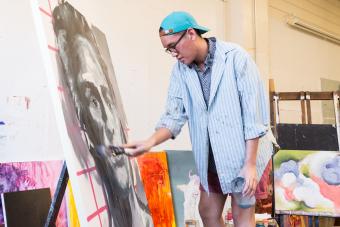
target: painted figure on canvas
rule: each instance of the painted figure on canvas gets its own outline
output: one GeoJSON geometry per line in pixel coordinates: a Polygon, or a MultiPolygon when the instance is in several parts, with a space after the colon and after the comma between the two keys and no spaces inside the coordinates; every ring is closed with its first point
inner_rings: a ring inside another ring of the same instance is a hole
{"type": "Polygon", "coordinates": [[[76,120],[81,130],[81,143],[86,145],[85,149],[77,149],[77,141],[72,141],[77,153],[79,159],[84,162],[89,158],[93,158],[95,162],[97,171],[100,177],[99,182],[102,182],[102,187],[108,208],[109,222],[109,226],[140,226],[142,222],[144,226],[151,226],[152,223],[147,204],[144,199],[139,196],[134,189],[135,185],[133,178],[133,170],[131,167],[129,159],[125,156],[120,156],[114,157],[109,151],[99,152],[96,151],[96,146],[101,145],[120,144],[127,140],[123,128],[121,115],[118,109],[116,94],[110,79],[107,66],[100,47],[103,43],[98,42],[103,34],[96,28],[89,25],[84,17],[68,3],[63,3],[54,9],[53,14],[54,20],[54,28],[58,44],[61,64],[64,72],[64,76],[61,80],[65,89],[64,99],[69,99],[67,103],[72,103],[68,108],[73,110],[76,114],[76,120]]]}

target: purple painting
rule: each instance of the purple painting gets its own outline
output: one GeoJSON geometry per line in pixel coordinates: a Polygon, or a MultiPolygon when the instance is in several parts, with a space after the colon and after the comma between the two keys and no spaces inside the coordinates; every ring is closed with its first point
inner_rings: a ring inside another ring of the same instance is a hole
{"type": "MultiPolygon", "coordinates": [[[[53,197],[57,184],[62,167],[63,161],[47,161],[41,162],[38,161],[34,162],[27,162],[5,163],[0,163],[0,193],[8,192],[12,192],[36,189],[45,188],[50,188],[51,192],[51,197],[53,197]]],[[[56,223],[56,227],[67,227],[67,214],[66,205],[63,200],[56,223]]],[[[0,224],[4,224],[4,219],[2,211],[2,205],[0,200],[1,211],[0,209],[0,224]]]]}

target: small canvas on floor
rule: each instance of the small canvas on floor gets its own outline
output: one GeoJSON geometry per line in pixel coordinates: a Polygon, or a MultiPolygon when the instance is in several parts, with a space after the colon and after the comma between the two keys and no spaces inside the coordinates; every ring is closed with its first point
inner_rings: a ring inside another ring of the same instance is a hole
{"type": "Polygon", "coordinates": [[[48,213],[51,203],[51,196],[49,188],[42,188],[44,189],[39,189],[23,191],[13,192],[9,192],[1,194],[1,198],[3,206],[3,211],[5,219],[5,227],[25,227],[30,226],[39,227],[43,227],[46,221],[48,213]]]}

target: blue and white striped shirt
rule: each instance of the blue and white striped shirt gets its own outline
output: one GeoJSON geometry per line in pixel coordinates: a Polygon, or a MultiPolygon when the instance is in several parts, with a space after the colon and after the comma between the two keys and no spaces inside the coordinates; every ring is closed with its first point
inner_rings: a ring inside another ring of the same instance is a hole
{"type": "Polygon", "coordinates": [[[215,160],[216,168],[223,193],[231,193],[231,182],[239,173],[244,163],[246,152],[245,141],[251,139],[260,137],[259,148],[257,155],[257,174],[259,179],[272,155],[272,144],[267,135],[269,124],[269,117],[265,93],[256,65],[247,52],[236,44],[217,41],[215,55],[212,69],[211,85],[208,105],[206,105],[201,88],[200,82],[194,69],[178,61],[173,68],[168,94],[166,110],[155,128],[168,128],[174,137],[179,134],[183,125],[188,121],[192,146],[196,164],[203,188],[208,191],[207,173],[208,165],[208,132],[215,160]]]}

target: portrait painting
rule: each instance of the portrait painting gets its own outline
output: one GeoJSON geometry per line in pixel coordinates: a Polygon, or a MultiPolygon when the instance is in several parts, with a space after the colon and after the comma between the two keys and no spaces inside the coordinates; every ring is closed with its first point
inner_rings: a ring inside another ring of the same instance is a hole
{"type": "MultiPolygon", "coordinates": [[[[46,43],[46,49],[52,50],[53,54],[45,58],[47,71],[51,73],[54,78],[49,80],[54,104],[59,132],[72,187],[79,220],[81,226],[102,226],[125,227],[153,226],[152,220],[141,180],[138,166],[135,159],[130,159],[125,155],[114,156],[108,147],[112,145],[118,146],[127,142],[127,123],[116,79],[106,36],[99,28],[90,23],[84,15],[66,1],[51,2],[50,6],[51,10],[52,23],[46,23],[42,25],[45,37],[40,40],[55,43],[46,43]],[[98,147],[105,147],[99,150],[98,147]]],[[[42,27],[37,24],[38,31],[42,27]]]]}

